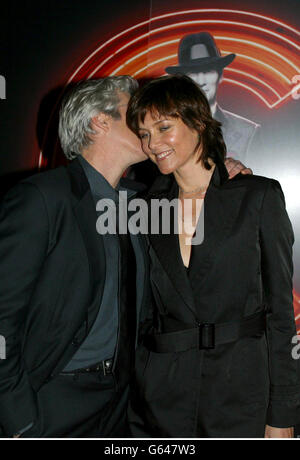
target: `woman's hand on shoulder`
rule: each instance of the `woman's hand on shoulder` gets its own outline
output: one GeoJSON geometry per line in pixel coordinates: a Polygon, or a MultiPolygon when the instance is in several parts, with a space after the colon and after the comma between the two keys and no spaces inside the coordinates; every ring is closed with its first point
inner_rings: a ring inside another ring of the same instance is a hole
{"type": "Polygon", "coordinates": [[[272,427],[268,425],[266,425],[265,434],[265,438],[293,438],[294,436],[294,429],[293,427],[285,428],[280,428],[272,427]]]}

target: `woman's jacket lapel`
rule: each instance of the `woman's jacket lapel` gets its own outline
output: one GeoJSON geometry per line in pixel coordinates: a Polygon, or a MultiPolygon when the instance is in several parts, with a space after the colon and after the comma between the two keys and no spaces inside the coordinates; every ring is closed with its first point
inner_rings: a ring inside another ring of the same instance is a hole
{"type": "MultiPolygon", "coordinates": [[[[174,213],[171,213],[171,234],[149,234],[150,242],[161,265],[171,281],[174,287],[186,306],[194,315],[197,319],[197,310],[196,306],[201,296],[201,289],[216,259],[218,250],[221,245],[230,234],[237,219],[245,192],[245,188],[233,179],[229,181],[227,171],[223,163],[216,165],[204,202],[204,242],[199,245],[193,245],[191,255],[189,277],[187,275],[181,256],[178,236],[174,231],[174,213]],[[240,189],[238,194],[236,188],[240,189]]],[[[178,187],[175,180],[168,176],[159,178],[159,179],[150,190],[148,194],[148,200],[155,198],[166,198],[170,200],[178,197],[178,187]]]]}

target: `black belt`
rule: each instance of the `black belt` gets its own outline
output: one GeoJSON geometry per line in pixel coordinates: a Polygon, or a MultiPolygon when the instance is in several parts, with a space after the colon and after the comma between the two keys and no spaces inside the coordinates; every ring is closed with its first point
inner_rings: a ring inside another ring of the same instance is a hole
{"type": "Polygon", "coordinates": [[[186,351],[193,348],[204,350],[214,349],[216,346],[236,341],[243,337],[264,333],[265,329],[266,311],[260,311],[260,312],[245,318],[244,320],[217,324],[211,323],[200,323],[197,328],[189,329],[168,333],[163,333],[150,335],[145,338],[145,346],[155,352],[161,353],[186,351]]]}
{"type": "Polygon", "coordinates": [[[89,373],[96,373],[100,372],[101,373],[105,376],[111,374],[112,374],[113,360],[114,359],[108,359],[96,364],[88,367],[74,370],[73,371],[61,372],[61,374],[66,375],[86,374],[89,373]]]}

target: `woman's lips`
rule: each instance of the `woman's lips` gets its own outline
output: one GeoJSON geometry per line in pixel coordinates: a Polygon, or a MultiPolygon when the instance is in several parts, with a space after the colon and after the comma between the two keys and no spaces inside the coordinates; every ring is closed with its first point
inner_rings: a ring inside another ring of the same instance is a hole
{"type": "Polygon", "coordinates": [[[156,154],[156,157],[158,161],[164,160],[166,158],[172,153],[172,150],[168,150],[168,151],[161,152],[160,154],[156,154]]]}

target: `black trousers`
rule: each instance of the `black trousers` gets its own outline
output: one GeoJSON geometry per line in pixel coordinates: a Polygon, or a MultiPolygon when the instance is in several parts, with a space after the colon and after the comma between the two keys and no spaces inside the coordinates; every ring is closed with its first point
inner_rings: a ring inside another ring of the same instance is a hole
{"type": "Polygon", "coordinates": [[[128,388],[123,389],[123,391],[117,391],[113,374],[105,376],[99,373],[91,373],[89,374],[77,374],[73,375],[61,374],[42,387],[37,394],[38,419],[32,428],[22,435],[23,438],[86,438],[91,437],[95,438],[112,437],[129,437],[127,418],[128,388]]]}

